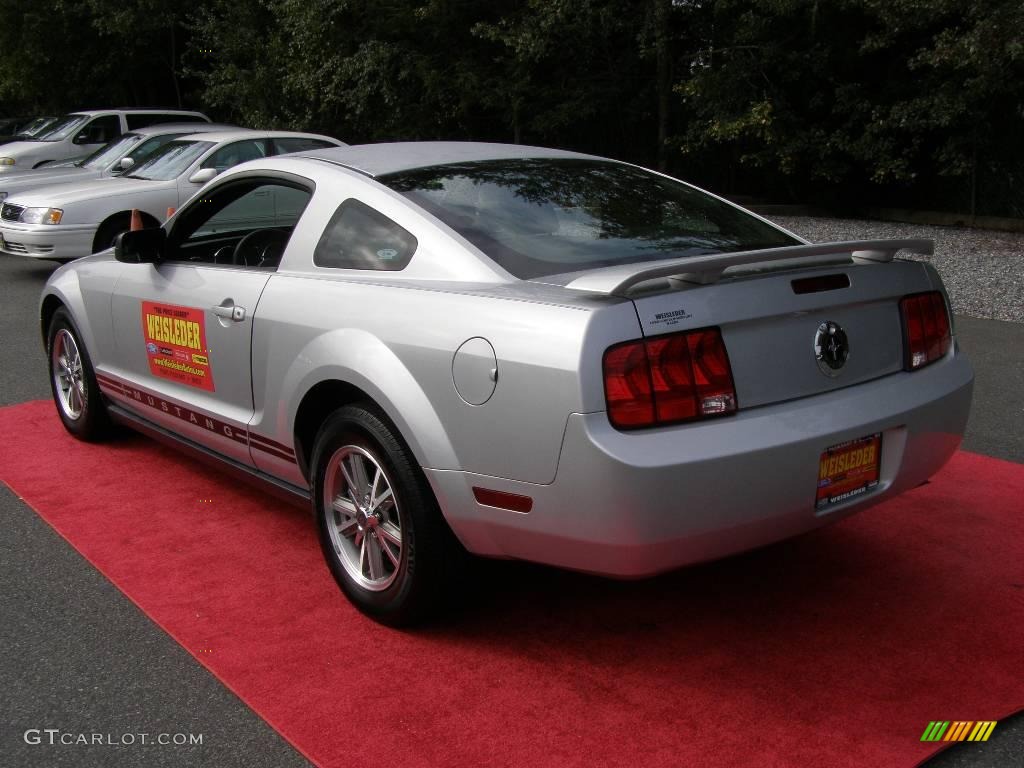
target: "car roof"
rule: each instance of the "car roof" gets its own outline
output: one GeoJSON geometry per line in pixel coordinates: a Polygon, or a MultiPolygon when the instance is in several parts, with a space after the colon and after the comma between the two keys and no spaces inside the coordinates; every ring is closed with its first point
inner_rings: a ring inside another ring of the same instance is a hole
{"type": "Polygon", "coordinates": [[[311,158],[347,167],[372,177],[377,177],[393,173],[443,165],[490,160],[549,158],[604,159],[569,151],[539,147],[498,143],[437,141],[439,142],[399,142],[358,145],[296,153],[290,157],[311,158]]]}
{"type": "Polygon", "coordinates": [[[132,108],[112,107],[114,108],[74,110],[64,113],[64,115],[71,115],[92,116],[111,113],[138,114],[170,114],[189,115],[207,117],[201,112],[191,110],[155,108],[132,108]]]}
{"type": "Polygon", "coordinates": [[[195,133],[222,132],[230,131],[234,132],[248,130],[239,127],[226,124],[195,122],[185,123],[160,123],[138,128],[130,129],[127,133],[146,137],[151,136],[157,136],[172,133],[190,134],[195,133]]]}
{"type": "Polygon", "coordinates": [[[286,138],[291,137],[338,140],[328,136],[310,133],[286,131],[265,131],[243,128],[235,128],[228,130],[217,130],[210,132],[200,132],[196,135],[191,134],[180,136],[177,140],[187,140],[192,139],[206,141],[219,142],[236,139],[253,138],[286,138]]]}

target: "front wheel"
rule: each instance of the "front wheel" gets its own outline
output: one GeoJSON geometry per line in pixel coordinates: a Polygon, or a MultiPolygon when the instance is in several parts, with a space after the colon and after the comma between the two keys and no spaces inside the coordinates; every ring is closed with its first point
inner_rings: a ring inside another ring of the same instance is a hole
{"type": "Polygon", "coordinates": [[[318,432],[313,457],[313,501],[321,546],[331,572],[344,593],[356,607],[379,622],[394,626],[407,625],[422,619],[438,608],[453,565],[459,559],[460,547],[445,523],[429,486],[393,427],[374,409],[347,405],[330,416],[318,432]]]}
{"type": "Polygon", "coordinates": [[[50,324],[48,335],[49,366],[51,389],[58,413],[66,429],[77,438],[88,441],[99,440],[109,432],[110,424],[89,356],[79,334],[66,310],[62,308],[55,312],[50,324]]]}

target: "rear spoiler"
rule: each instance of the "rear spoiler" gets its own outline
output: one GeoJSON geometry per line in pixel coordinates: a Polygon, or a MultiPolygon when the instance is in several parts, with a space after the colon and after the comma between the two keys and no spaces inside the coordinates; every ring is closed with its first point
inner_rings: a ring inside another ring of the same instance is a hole
{"type": "Polygon", "coordinates": [[[668,277],[678,281],[701,284],[718,282],[726,268],[742,265],[793,260],[793,266],[810,266],[816,262],[823,263],[835,262],[834,258],[829,259],[813,258],[828,256],[846,256],[856,263],[891,262],[897,252],[904,249],[930,256],[934,250],[934,241],[929,239],[881,239],[877,240],[860,240],[790,246],[756,250],[713,254],[604,268],[585,274],[570,281],[566,288],[609,294],[624,294],[637,284],[654,279],[668,277]]]}

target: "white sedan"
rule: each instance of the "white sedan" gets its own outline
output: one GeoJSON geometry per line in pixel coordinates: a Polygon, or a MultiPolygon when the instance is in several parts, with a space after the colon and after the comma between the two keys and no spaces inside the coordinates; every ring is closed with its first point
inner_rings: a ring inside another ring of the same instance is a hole
{"type": "Polygon", "coordinates": [[[145,226],[157,226],[167,217],[168,211],[181,205],[221,172],[241,162],[294,152],[346,145],[336,139],[321,135],[281,131],[262,132],[245,129],[223,131],[183,136],[166,144],[146,162],[121,177],[46,186],[9,196],[0,208],[0,253],[64,261],[74,259],[111,247],[118,235],[130,228],[132,210],[137,209],[145,226]]]}

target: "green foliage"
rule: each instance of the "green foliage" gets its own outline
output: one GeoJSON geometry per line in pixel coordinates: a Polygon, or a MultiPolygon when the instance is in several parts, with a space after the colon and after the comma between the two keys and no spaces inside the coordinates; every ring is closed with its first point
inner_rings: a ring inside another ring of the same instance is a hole
{"type": "Polygon", "coordinates": [[[0,102],[7,113],[49,112],[118,104],[192,107],[243,125],[324,131],[350,142],[407,139],[467,139],[527,142],[576,148],[667,168],[724,191],[758,191],[807,199],[830,193],[848,201],[868,196],[1003,213],[1023,213],[1024,153],[1024,5],[1018,0],[422,0],[206,0],[202,5],[170,0],[0,0],[5,23],[0,28],[0,102]]]}

